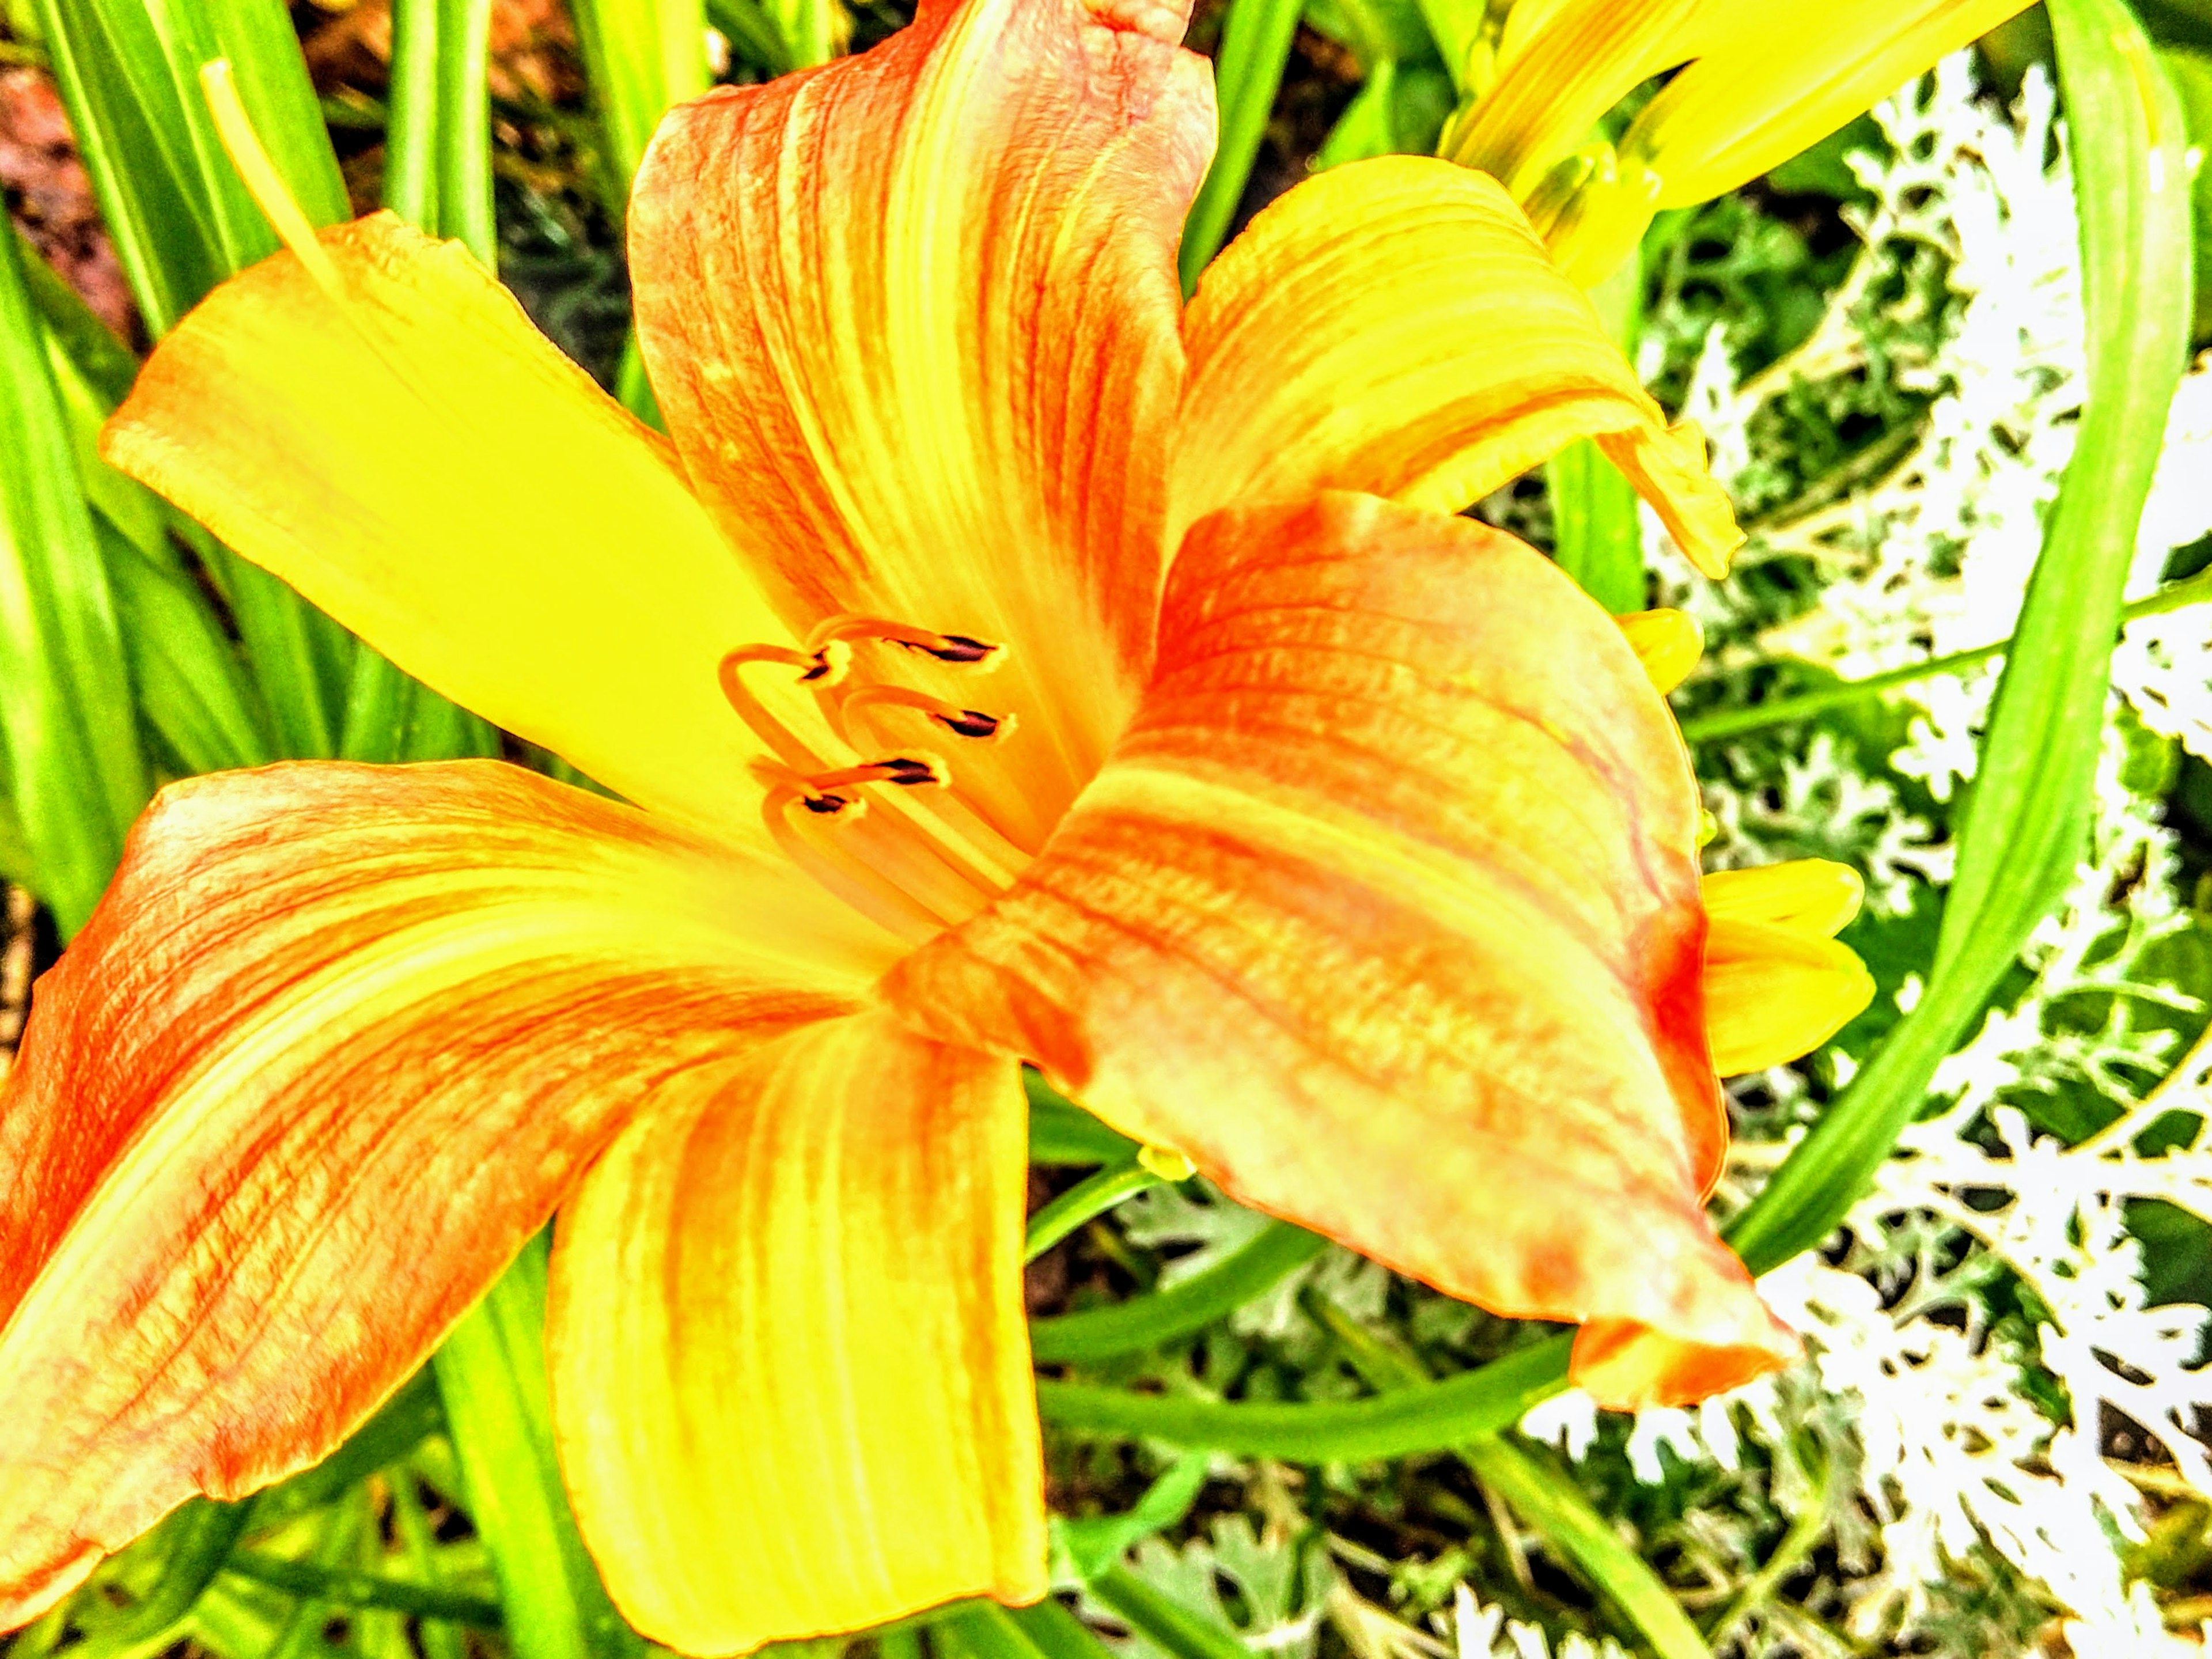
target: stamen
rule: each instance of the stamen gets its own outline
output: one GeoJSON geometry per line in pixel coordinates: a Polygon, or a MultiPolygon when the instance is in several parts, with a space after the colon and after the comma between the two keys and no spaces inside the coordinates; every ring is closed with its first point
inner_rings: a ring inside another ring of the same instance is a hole
{"type": "Polygon", "coordinates": [[[952,665],[988,667],[1003,659],[1006,647],[965,635],[940,634],[890,619],[848,615],[829,618],[812,629],[806,641],[809,649],[819,649],[833,642],[867,640],[900,645],[952,665]]]}
{"type": "Polygon", "coordinates": [[[841,738],[847,738],[846,718],[855,712],[878,706],[906,708],[919,711],[957,735],[975,741],[996,742],[1011,733],[1015,725],[1014,714],[995,715],[967,708],[912,688],[878,684],[857,686],[825,704],[825,711],[841,738]]]}
{"type": "Polygon", "coordinates": [[[822,760],[746,687],[742,671],[750,665],[765,664],[797,669],[799,682],[817,690],[839,684],[850,667],[850,647],[836,642],[807,652],[770,644],[745,645],[727,653],[719,664],[718,678],[726,699],[750,730],[789,766],[800,774],[820,769],[822,760]]]}
{"type": "Polygon", "coordinates": [[[949,787],[951,775],[941,759],[924,752],[909,755],[891,757],[855,766],[814,774],[803,780],[807,787],[820,793],[841,790],[848,786],[882,782],[904,787],[927,786],[949,787]]]}
{"type": "Polygon", "coordinates": [[[919,944],[947,926],[947,920],[841,847],[824,845],[792,817],[792,808],[803,805],[808,812],[848,823],[866,811],[864,799],[812,794],[796,783],[780,783],[768,791],[762,803],[762,817],[766,830],[785,855],[831,893],[896,934],[919,944]]]}
{"type": "Polygon", "coordinates": [[[225,58],[203,64],[198,76],[220,141],[245,186],[283,243],[299,259],[318,285],[334,300],[343,298],[337,270],[318,239],[313,226],[298,204],[255,131],[236,88],[231,64],[225,58]]]}

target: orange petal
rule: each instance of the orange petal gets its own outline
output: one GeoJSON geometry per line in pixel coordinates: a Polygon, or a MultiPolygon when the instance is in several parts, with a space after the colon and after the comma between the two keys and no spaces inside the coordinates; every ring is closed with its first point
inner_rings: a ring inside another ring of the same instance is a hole
{"type": "Polygon", "coordinates": [[[1331,169],[1302,183],[1259,215],[1206,272],[1184,323],[1192,374],[1175,451],[1172,524],[1179,527],[1224,506],[1303,500],[1322,488],[1360,489],[1449,513],[1463,508],[1579,437],[1595,436],[1635,482],[1699,567],[1717,574],[1740,539],[1727,496],[1705,471],[1703,440],[1687,425],[1670,430],[1584,295],[1558,272],[1518,208],[1494,180],[1435,159],[1389,155],[1331,169]]]}
{"type": "Polygon", "coordinates": [[[386,213],[322,234],[335,282],[329,292],[290,253],[274,256],[216,289],[157,349],[102,438],[107,459],[185,507],[246,556],[277,574],[410,672],[495,723],[555,750],[610,787],[707,829],[755,817],[759,793],[744,768],[759,746],[721,697],[715,671],[726,650],[784,633],[685,484],[665,447],[569,363],[459,244],[434,242],[386,213]]]}
{"type": "Polygon", "coordinates": [[[661,406],[700,495],[775,580],[794,626],[854,611],[1013,645],[993,689],[1010,690],[1022,724],[1001,754],[1027,781],[993,798],[1034,844],[1109,744],[1140,684],[1162,557],[1163,463],[1182,376],[1175,258],[1182,216],[1212,149],[1211,78],[1206,61],[1178,49],[1187,5],[1141,0],[935,0],[911,27],[863,56],[759,87],[722,89],[670,115],[648,152],[632,197],[629,236],[639,334],[661,406]]]}
{"type": "Polygon", "coordinates": [[[549,1328],[556,1435],[583,1532],[619,1606],[641,1631],[688,1654],[744,1653],[765,1642],[858,1629],[963,1595],[1032,1601],[1047,1589],[1042,1466],[1020,1286],[1026,1146],[1023,1096],[1011,1060],[921,1040],[878,1012],[807,1027],[729,1065],[690,1073],[660,1094],[595,1168],[562,1213],[555,1250],[549,1328]]]}
{"type": "Polygon", "coordinates": [[[110,892],[60,963],[40,981],[19,1060],[0,1093],[0,1629],[27,1620],[187,1496],[238,1497],[325,1455],[411,1370],[530,1234],[640,1097],[659,1080],[854,1004],[896,948],[803,878],[680,837],[629,810],[495,763],[396,768],[301,764],[196,779],[166,790],[137,827],[110,892]]]}
{"type": "Polygon", "coordinates": [[[1133,727],[1038,860],[1002,900],[894,969],[885,991],[924,1030],[1028,1055],[1125,1133],[1182,1151],[1243,1200],[1333,1237],[1453,1294],[1516,1317],[1628,1320],[1668,1333],[1686,1355],[1756,1349],[1778,1364],[1793,1350],[1699,1207],[1724,1149],[1725,1125],[1703,1034],[1695,785],[1669,715],[1618,627],[1549,562],[1496,531],[1369,498],[1334,494],[1306,507],[1226,513],[1200,522],[1170,573],[1155,678],[1133,727]]]}

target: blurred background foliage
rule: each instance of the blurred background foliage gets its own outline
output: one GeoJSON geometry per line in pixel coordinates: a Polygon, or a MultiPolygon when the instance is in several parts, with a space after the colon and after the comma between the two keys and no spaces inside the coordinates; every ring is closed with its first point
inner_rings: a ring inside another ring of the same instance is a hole
{"type": "MultiPolygon", "coordinates": [[[[888,1659],[1221,1658],[1636,1652],[1665,1655],[2142,1651],[2212,1614],[2212,1494],[2201,1474],[2203,1307],[2212,1292],[2201,1042],[2212,957],[2212,641],[2177,601],[2212,561],[2209,417],[2177,407],[2156,512],[2172,539],[2140,552],[2116,692],[2087,704],[2095,788],[2055,802],[2067,867],[1989,948],[1988,971],[1875,1117],[1870,1168],[1935,1079],[1936,1103],[1838,1232],[1778,1291],[1814,1344],[1808,1366],[1717,1408],[1601,1422],[1553,1394],[1559,1343],[1428,1291],[1191,1183],[1128,1178],[1128,1143],[1035,1085],[1031,1310],[1048,1430],[1059,1601],[1019,1614],[971,1607],[860,1639],[888,1659]],[[2112,1121],[2153,1134],[2112,1173],[2112,1121]],[[2067,1299],[2118,1264],[2101,1312],[2067,1299]]],[[[135,813],[163,779],[291,756],[400,761],[474,753],[567,772],[427,690],[94,455],[93,435],[149,348],[215,283],[276,246],[214,145],[193,74],[223,55],[296,195],[322,223],[387,204],[491,260],[542,329],[644,417],[653,410],[629,334],[622,228],[627,180],[660,109],[715,81],[750,82],[867,47],[908,21],[896,0],[0,0],[0,174],[15,230],[0,249],[0,873],[7,886],[0,1039],[19,1026],[28,984],[94,903],[135,813]]],[[[1852,933],[1883,993],[1831,1051],[1734,1089],[1743,1142],[1718,1202],[1744,1214],[1797,1133],[1838,1101],[1926,990],[1997,671],[2087,398],[2074,195],[2052,114],[2054,33],[2038,9],[1879,111],[1727,198],[1664,214],[1600,301],[1659,398],[1705,422],[1753,543],[1725,586],[1692,579],[1594,451],[1571,452],[1478,509],[1553,553],[1613,611],[1681,604],[1706,626],[1708,659],[1677,698],[1717,823],[1716,863],[1838,856],[1866,872],[1874,900],[1852,933]]],[[[580,1549],[552,1464],[541,1362],[542,1240],[409,1383],[328,1462],[240,1504],[190,1504],[4,1650],[13,1655],[640,1654],[580,1549]]],[[[1223,147],[1185,235],[1186,283],[1253,210],[1314,167],[1435,145],[1458,95],[1444,51],[1468,10],[1441,0],[1206,0],[1189,39],[1218,64],[1223,147]]],[[[2212,0],[2136,0],[2195,145],[2212,143],[2212,0]]],[[[2212,173],[2196,181],[2196,343],[2212,337],[2212,173]]]]}

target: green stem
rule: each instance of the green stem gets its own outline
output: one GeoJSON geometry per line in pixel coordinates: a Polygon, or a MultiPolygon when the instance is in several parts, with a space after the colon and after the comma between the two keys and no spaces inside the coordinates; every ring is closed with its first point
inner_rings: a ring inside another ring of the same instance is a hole
{"type": "Polygon", "coordinates": [[[1729,1636],[1737,1624],[1769,1597],[1788,1577],[1801,1566],[1826,1528],[1829,1469],[1824,1463],[1816,1489],[1772,1554],[1707,1630],[1708,1639],[1717,1642],[1729,1636]]]}
{"type": "MultiPolygon", "coordinates": [[[[2013,643],[2008,639],[1790,697],[1693,718],[1681,723],[1682,736],[1690,743],[1709,742],[1808,718],[1897,687],[1965,671],[2005,655],[2013,643]]],[[[2123,607],[2122,623],[2212,600],[2212,570],[2207,570],[2123,607]]]]}
{"type": "MultiPolygon", "coordinates": [[[[1637,1626],[1661,1659],[1711,1659],[1710,1650],[1680,1603],[1638,1552],[1629,1549],[1572,1478],[1519,1448],[1502,1434],[1485,1434],[1454,1448],[1460,1457],[1493,1494],[1503,1500],[1565,1557],[1577,1564],[1637,1626]]],[[[1424,1387],[1431,1380],[1417,1358],[1383,1341],[1328,1297],[1309,1289],[1301,1303],[1336,1338],[1355,1369],[1372,1385],[1387,1391],[1424,1387]]]]}
{"type": "Polygon", "coordinates": [[[1328,1249],[1327,1239],[1286,1223],[1273,1222],[1224,1260],[1170,1288],[1115,1304],[1031,1322],[1030,1334],[1034,1358],[1047,1362],[1091,1360],[1158,1347],[1202,1329],[1256,1297],[1328,1249]]]}
{"type": "Polygon", "coordinates": [[[1639,1553],[1630,1548],[1578,1486],[1500,1435],[1474,1439],[1458,1451],[1480,1480],[1562,1553],[1577,1563],[1637,1626],[1660,1659],[1711,1659],[1711,1649],[1680,1605],[1639,1553]]]}
{"type": "Polygon", "coordinates": [[[1450,1448],[1478,1435],[1511,1427],[1532,1407],[1564,1389],[1571,1336],[1562,1333],[1460,1376],[1352,1401],[1235,1402],[1158,1395],[1044,1379],[1036,1385],[1043,1419],[1066,1433],[1127,1439],[1152,1437],[1178,1444],[1308,1463],[1382,1460],[1450,1448]]]}
{"type": "Polygon", "coordinates": [[[383,204],[413,225],[434,228],[438,222],[440,161],[437,138],[439,114],[438,46],[441,0],[393,0],[383,204]]]}
{"type": "Polygon", "coordinates": [[[488,270],[496,270],[496,235],[494,215],[489,94],[487,79],[492,0],[438,0],[438,49],[435,54],[439,109],[438,185],[439,228],[444,234],[460,240],[488,270]]]}
{"type": "Polygon", "coordinates": [[[1177,1659],[1251,1659],[1251,1650],[1231,1635],[1203,1621],[1119,1565],[1107,1566],[1087,1583],[1089,1593],[1123,1618],[1136,1632],[1177,1659]]]}
{"type": "Polygon", "coordinates": [[[362,1571],[250,1551],[231,1554],[223,1570],[318,1603],[345,1608],[381,1608],[489,1631],[501,1629],[501,1613],[498,1602],[459,1592],[380,1577],[362,1571]]]}
{"type": "Polygon", "coordinates": [[[1050,1201],[1030,1218],[1025,1236],[1024,1262],[1034,1261],[1081,1225],[1139,1192],[1162,1183],[1162,1177],[1135,1161],[1099,1171],[1050,1201]]]}

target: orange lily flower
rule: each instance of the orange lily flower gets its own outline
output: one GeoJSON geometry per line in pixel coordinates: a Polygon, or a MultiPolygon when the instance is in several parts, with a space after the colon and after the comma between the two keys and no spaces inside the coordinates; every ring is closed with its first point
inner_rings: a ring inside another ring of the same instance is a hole
{"type": "MultiPolygon", "coordinates": [[[[1671,432],[1498,186],[1444,161],[1394,158],[1328,173],[1264,213],[1181,309],[1173,255],[1212,139],[1211,81],[1175,6],[1131,0],[944,0],[866,57],[687,106],[665,125],[639,178],[630,226],[639,328],[672,445],[600,395],[467,255],[379,216],[294,245],[218,290],[158,349],[106,435],[106,453],[436,687],[620,792],[616,802],[501,764],[292,764],[178,783],[146,813],[99,912],[45,980],[0,1114],[0,1628],[33,1617],[190,1493],[240,1496],[325,1455],[397,1385],[557,1206],[547,1338],[559,1449],[580,1526],[619,1607],[647,1635],[702,1655],[868,1625],[964,1594],[1027,1601],[1046,1590],[1041,1457],[1020,1294],[1026,1059],[1128,1133],[1183,1152],[1233,1194],[1504,1314],[1583,1322],[1577,1378],[1611,1405],[1697,1396],[1785,1362],[1796,1349],[1701,1212],[1726,1141],[1709,1039],[1697,795],[1679,735],[1631,637],[1530,549],[1451,514],[1574,436],[1598,436],[1709,566],[1735,537],[1692,432],[1671,432]]],[[[1830,904],[1780,878],[1736,892],[1736,963],[1787,957],[1798,977],[1711,1016],[1741,1064],[1822,1038],[1865,999],[1830,904]]],[[[1644,618],[1636,634],[1659,673],[1684,665],[1680,626],[1644,618]]]]}

